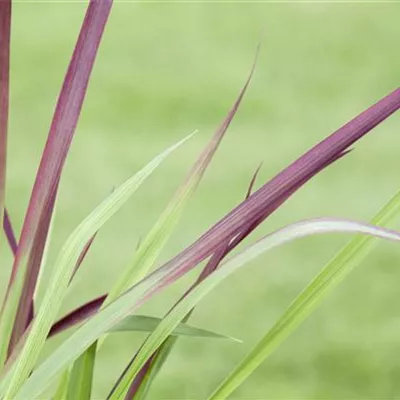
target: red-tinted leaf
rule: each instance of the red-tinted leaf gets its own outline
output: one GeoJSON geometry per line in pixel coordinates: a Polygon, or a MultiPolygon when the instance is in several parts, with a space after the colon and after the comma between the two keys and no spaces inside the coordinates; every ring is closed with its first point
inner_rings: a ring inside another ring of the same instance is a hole
{"type": "MultiPolygon", "coordinates": [[[[12,280],[14,279],[22,262],[30,253],[37,236],[45,240],[46,225],[40,226],[40,222],[48,218],[44,214],[51,211],[50,203],[56,189],[76,128],[87,89],[88,84],[100,41],[111,9],[112,0],[91,0],[81,30],[63,85],[57,104],[47,141],[38,171],[24,222],[12,273],[12,280]]],[[[34,284],[25,284],[23,298],[30,300],[19,304],[18,317],[15,322],[14,329],[14,342],[21,336],[27,324],[29,316],[29,310],[39,270],[38,268],[28,274],[30,280],[34,280],[34,284]]]]}
{"type": "Polygon", "coordinates": [[[17,249],[17,242],[9,214],[6,208],[4,210],[3,227],[8,243],[13,254],[15,256],[17,249]]]}
{"type": "Polygon", "coordinates": [[[82,252],[81,253],[79,258],[77,262],[70,281],[72,281],[80,267],[85,258],[86,258],[87,254],[91,247],[97,235],[97,231],[96,234],[94,234],[85,246],[82,252]]]}
{"type": "Polygon", "coordinates": [[[75,309],[59,320],[53,325],[50,331],[48,336],[51,337],[85,320],[95,314],[99,309],[103,303],[107,295],[105,294],[94,299],[75,309]]]}
{"type": "Polygon", "coordinates": [[[3,218],[5,197],[6,173],[7,136],[8,125],[9,105],[9,78],[10,56],[10,45],[11,23],[11,0],[2,0],[0,3],[0,222],[3,218]]]}
{"type": "Polygon", "coordinates": [[[160,278],[159,283],[148,292],[145,299],[169,285],[213,253],[224,243],[238,235],[247,228],[261,219],[265,218],[277,209],[282,203],[282,198],[289,197],[301,186],[317,172],[324,168],[336,157],[340,157],[342,153],[376,126],[400,108],[400,87],[375,104],[311,149],[263,186],[229,213],[204,234],[199,239],[152,274],[160,274],[169,271],[168,276],[160,278]]]}

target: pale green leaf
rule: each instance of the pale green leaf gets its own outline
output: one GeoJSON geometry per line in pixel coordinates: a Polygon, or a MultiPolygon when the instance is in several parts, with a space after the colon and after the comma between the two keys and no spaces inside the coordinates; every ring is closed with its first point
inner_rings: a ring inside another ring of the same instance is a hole
{"type": "Polygon", "coordinates": [[[70,374],[67,392],[66,400],[90,400],[91,396],[93,381],[94,368],[96,355],[96,342],[74,363],[70,374]]]}
{"type": "MultiPolygon", "coordinates": [[[[144,332],[150,332],[154,331],[162,319],[161,318],[141,315],[134,315],[124,319],[123,321],[111,328],[109,332],[125,332],[129,331],[144,332]]],[[[240,340],[232,337],[216,333],[205,329],[197,328],[187,324],[181,323],[173,330],[172,335],[177,336],[182,336],[199,338],[228,339],[238,342],[242,342],[240,340]]]]}
{"type": "Polygon", "coordinates": [[[70,373],[69,369],[68,369],[62,373],[60,378],[58,384],[56,391],[52,399],[53,400],[66,400],[67,396],[67,392],[69,379],[70,373]]]}

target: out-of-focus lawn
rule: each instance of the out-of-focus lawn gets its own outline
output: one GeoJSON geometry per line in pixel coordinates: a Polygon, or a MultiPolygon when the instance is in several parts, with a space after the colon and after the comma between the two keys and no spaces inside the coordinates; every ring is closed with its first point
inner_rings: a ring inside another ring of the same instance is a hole
{"type": "MultiPolygon", "coordinates": [[[[262,51],[250,89],[221,149],[162,257],[162,262],[190,243],[242,199],[251,176],[260,161],[264,162],[258,184],[268,179],[301,153],[400,84],[399,23],[400,4],[218,4],[210,2],[186,4],[138,3],[115,3],[98,58],[74,145],[63,176],[50,263],[68,234],[110,190],[171,143],[197,128],[200,134],[165,163],[100,234],[66,300],[64,311],[108,289],[132,254],[139,240],[153,223],[201,149],[230,106],[247,76],[260,35],[264,32],[262,51]]],[[[236,399],[363,399],[400,397],[400,308],[397,300],[400,293],[400,252],[396,245],[383,243],[293,336],[234,394],[236,399]]],[[[266,255],[229,280],[203,302],[191,321],[196,325],[242,338],[245,344],[181,339],[149,397],[153,399],[204,398],[260,338],[303,287],[348,239],[348,235],[309,238],[266,255]]],[[[61,82],[84,14],[84,3],[18,3],[13,8],[12,88],[7,203],[16,226],[19,230],[61,82]]],[[[266,222],[253,238],[291,221],[323,215],[369,219],[400,185],[400,115],[396,115],[355,146],[357,150],[309,183],[266,222]]],[[[104,399],[111,385],[144,336],[136,334],[116,335],[106,343],[96,369],[97,388],[93,398],[104,399]]],[[[141,313],[161,315],[189,282],[187,278],[142,308],[141,313]]],[[[1,271],[2,291],[7,272],[3,267],[1,271]]]]}

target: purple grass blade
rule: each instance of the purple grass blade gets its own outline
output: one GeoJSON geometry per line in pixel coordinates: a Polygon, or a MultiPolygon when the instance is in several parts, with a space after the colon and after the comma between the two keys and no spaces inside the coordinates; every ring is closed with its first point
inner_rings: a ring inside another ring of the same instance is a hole
{"type": "Polygon", "coordinates": [[[17,242],[16,238],[9,214],[6,208],[4,210],[3,227],[9,246],[14,256],[16,255],[17,249],[17,242]]]}
{"type": "Polygon", "coordinates": [[[253,191],[253,188],[255,184],[256,180],[261,168],[263,163],[261,162],[258,166],[253,175],[251,180],[246,194],[245,199],[248,199],[253,191]]]}
{"type": "Polygon", "coordinates": [[[84,321],[94,315],[100,308],[106,298],[107,294],[105,294],[94,299],[90,301],[75,309],[54,323],[49,333],[48,337],[51,337],[80,323],[84,321]]]}
{"type": "Polygon", "coordinates": [[[0,221],[3,221],[4,210],[6,178],[7,139],[9,108],[9,80],[10,58],[10,47],[11,25],[11,0],[2,0],[0,3],[0,221]]]}
{"type": "Polygon", "coordinates": [[[168,276],[163,276],[155,286],[147,292],[143,301],[173,282],[216,251],[222,244],[238,235],[244,228],[256,222],[262,217],[266,218],[280,206],[276,201],[287,193],[292,194],[299,184],[303,185],[306,179],[311,173],[321,170],[329,161],[338,156],[380,123],[400,108],[400,88],[398,88],[365,111],[311,149],[250,196],[250,197],[235,208],[191,245],[175,257],[153,272],[153,274],[160,274],[169,271],[168,276]]]}
{"type": "Polygon", "coordinates": [[[78,259],[74,270],[71,277],[70,282],[71,283],[77,272],[82,264],[88,253],[96,237],[98,232],[96,232],[87,243],[83,249],[78,259]]]}
{"type": "Polygon", "coordinates": [[[261,44],[257,46],[255,57],[249,74],[245,83],[232,107],[212,138],[209,144],[208,144],[187,176],[186,181],[182,184],[182,188],[184,188],[189,184],[193,177],[197,175],[197,183],[199,183],[206,170],[218,148],[225,134],[237,112],[249,85],[253,76],[259,55],[261,44]]]}
{"type": "MultiPolygon", "coordinates": [[[[232,249],[236,246],[229,247],[230,241],[225,242],[212,256],[209,261],[203,269],[198,278],[193,285],[189,290],[191,290],[217,268],[223,259],[229,252],[232,249]]],[[[249,184],[249,186],[245,196],[245,201],[249,198],[253,190],[253,188],[262,165],[261,162],[255,171],[249,184]]],[[[241,240],[237,240],[237,246],[241,242],[241,240]]],[[[239,237],[243,235],[243,233],[239,235],[239,237]]],[[[242,240],[245,238],[244,236],[242,240]]]]}
{"type": "MultiPolygon", "coordinates": [[[[13,282],[20,266],[30,253],[39,228],[41,218],[48,206],[55,191],[74,135],[87,89],[91,73],[97,52],[112,5],[112,0],[91,0],[88,7],[80,33],[63,85],[57,104],[47,141],[42,157],[26,215],[24,221],[16,257],[13,266],[11,283],[13,282]]],[[[27,324],[29,313],[30,302],[19,303],[18,319],[15,320],[14,331],[15,341],[21,336],[27,324]]],[[[30,291],[22,295],[26,299],[33,299],[34,285],[27,285],[23,288],[30,291]]],[[[28,275],[36,281],[39,272],[38,269],[28,275]]]]}

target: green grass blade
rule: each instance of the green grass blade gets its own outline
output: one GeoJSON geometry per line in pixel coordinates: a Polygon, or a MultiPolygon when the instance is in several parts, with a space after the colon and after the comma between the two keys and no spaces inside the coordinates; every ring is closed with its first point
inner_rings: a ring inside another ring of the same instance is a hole
{"type": "MultiPolygon", "coordinates": [[[[134,315],[127,318],[109,330],[110,333],[117,332],[125,332],[129,331],[144,332],[150,332],[154,331],[162,319],[155,317],[140,315],[134,315]]],[[[187,324],[181,323],[173,330],[172,335],[177,336],[181,336],[199,338],[222,339],[226,339],[238,342],[242,342],[240,340],[232,337],[216,333],[209,330],[194,327],[187,324]]]]}
{"type": "Polygon", "coordinates": [[[52,399],[53,400],[66,400],[67,396],[68,385],[70,373],[69,369],[68,369],[63,373],[61,374],[56,391],[52,399]]]}
{"type": "Polygon", "coordinates": [[[399,241],[400,237],[399,233],[365,224],[351,221],[331,219],[314,219],[293,224],[283,228],[265,237],[236,256],[232,257],[213,273],[195,287],[174,308],[162,321],[144,343],[129,368],[109,398],[109,400],[123,400],[132,381],[152,354],[157,350],[180,321],[214,288],[234,272],[266,251],[299,238],[311,235],[333,232],[347,232],[360,233],[377,236],[383,238],[399,241]]]}
{"type": "Polygon", "coordinates": [[[141,184],[158,166],[170,153],[186,141],[191,135],[185,138],[156,157],[140,171],[121,185],[96,208],[77,228],[69,237],[60,252],[55,264],[54,269],[37,316],[33,322],[32,327],[21,352],[16,362],[5,397],[13,398],[34,367],[52,324],[58,312],[76,263],[83,248],[94,233],[112,217],[122,206],[141,184]]]}
{"type": "Polygon", "coordinates": [[[68,385],[67,394],[66,400],[90,400],[91,396],[93,381],[94,368],[96,355],[96,343],[95,343],[75,362],[71,371],[68,385]]]}
{"type": "MultiPolygon", "coordinates": [[[[321,304],[321,303],[331,290],[343,280],[371,251],[378,241],[373,237],[357,236],[334,257],[294,301],[280,318],[257,345],[224,381],[209,398],[212,399],[224,399],[234,391],[305,319],[321,304]]],[[[372,220],[370,224],[385,226],[400,212],[400,190],[378,213],[372,220]]]]}

